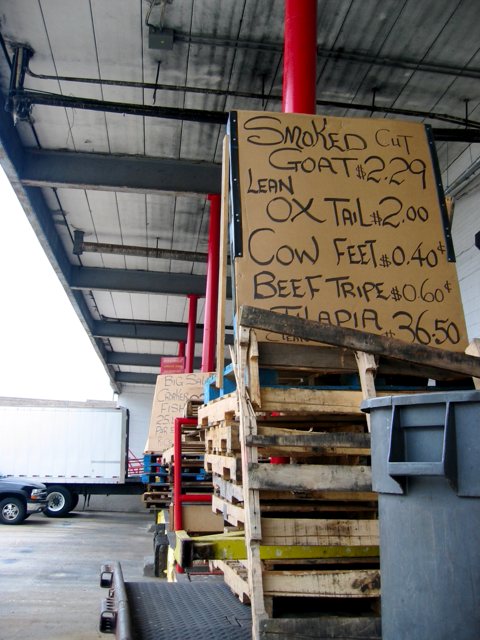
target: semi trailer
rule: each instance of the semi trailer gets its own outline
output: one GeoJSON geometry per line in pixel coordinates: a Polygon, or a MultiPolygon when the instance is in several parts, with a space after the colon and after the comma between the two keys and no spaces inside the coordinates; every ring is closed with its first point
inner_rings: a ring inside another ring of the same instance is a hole
{"type": "Polygon", "coordinates": [[[0,402],[0,474],[4,476],[33,479],[46,485],[48,493],[48,504],[44,514],[50,517],[61,517],[75,509],[82,494],[87,500],[91,495],[142,494],[144,490],[139,467],[133,468],[129,461],[128,430],[128,411],[124,408],[98,403],[64,403],[56,402],[49,404],[44,401],[13,404],[10,400],[6,405],[0,402]]]}

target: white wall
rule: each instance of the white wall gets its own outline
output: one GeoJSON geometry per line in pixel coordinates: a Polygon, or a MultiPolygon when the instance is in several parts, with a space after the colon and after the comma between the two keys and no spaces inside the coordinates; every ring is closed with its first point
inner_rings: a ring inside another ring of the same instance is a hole
{"type": "Polygon", "coordinates": [[[454,211],[452,229],[452,234],[456,257],[456,264],[469,340],[480,337],[480,250],[475,247],[475,234],[480,231],[480,144],[462,145],[458,143],[454,144],[447,144],[442,147],[442,156],[444,167],[442,178],[446,194],[452,196],[454,200],[454,211]]]}
{"type": "Polygon", "coordinates": [[[118,405],[128,409],[130,418],[129,429],[129,448],[135,455],[143,459],[144,450],[147,439],[149,425],[154,393],[154,386],[130,385],[125,385],[121,393],[118,398],[118,405]]]}
{"type": "Polygon", "coordinates": [[[452,230],[454,244],[457,261],[457,269],[469,340],[480,337],[480,250],[475,247],[475,234],[480,231],[480,186],[466,194],[457,196],[455,203],[455,209],[452,230]]]}

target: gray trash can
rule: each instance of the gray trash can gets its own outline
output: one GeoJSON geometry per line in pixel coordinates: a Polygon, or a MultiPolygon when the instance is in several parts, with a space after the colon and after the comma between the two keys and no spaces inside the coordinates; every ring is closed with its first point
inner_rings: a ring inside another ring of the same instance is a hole
{"type": "Polygon", "coordinates": [[[372,458],[373,489],[379,493],[382,635],[383,640],[480,640],[480,391],[466,391],[383,397],[364,401],[362,409],[371,414],[372,458]]]}

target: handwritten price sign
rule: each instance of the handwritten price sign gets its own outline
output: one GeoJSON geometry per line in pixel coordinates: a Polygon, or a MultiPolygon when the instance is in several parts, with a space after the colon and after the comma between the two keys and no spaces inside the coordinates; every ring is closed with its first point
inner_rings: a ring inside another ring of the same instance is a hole
{"type": "MultiPolygon", "coordinates": [[[[435,168],[434,146],[424,125],[394,120],[350,119],[276,113],[232,112],[230,119],[232,214],[232,252],[234,263],[236,311],[245,304],[322,322],[394,337],[406,341],[462,352],[468,343],[441,184],[435,168]]],[[[261,334],[260,340],[283,341],[288,338],[273,334],[261,334]]]]}

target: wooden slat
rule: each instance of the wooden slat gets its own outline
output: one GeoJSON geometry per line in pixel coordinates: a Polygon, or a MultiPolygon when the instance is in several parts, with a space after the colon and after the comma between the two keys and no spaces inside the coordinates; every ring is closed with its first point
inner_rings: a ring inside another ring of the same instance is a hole
{"type": "Polygon", "coordinates": [[[378,597],[380,593],[380,572],[376,570],[346,570],[324,571],[300,571],[264,571],[263,576],[264,594],[274,596],[311,597],[356,598],[365,598],[378,597]]]}
{"type": "Polygon", "coordinates": [[[250,487],[258,489],[301,491],[327,490],[338,491],[371,491],[371,469],[365,466],[327,465],[304,465],[274,465],[258,464],[249,464],[248,470],[250,487]]]}
{"type": "Polygon", "coordinates": [[[381,624],[380,617],[366,616],[357,617],[335,616],[323,616],[316,618],[273,618],[263,621],[261,628],[260,640],[295,640],[304,639],[329,640],[333,638],[340,640],[381,640],[381,624]]]}
{"type": "Polygon", "coordinates": [[[199,408],[198,413],[198,419],[199,425],[205,427],[224,421],[233,420],[237,417],[238,419],[238,396],[236,392],[234,392],[214,400],[199,408]]]}
{"type": "Polygon", "coordinates": [[[206,449],[207,453],[224,454],[224,455],[229,454],[240,453],[239,427],[236,423],[229,425],[222,423],[208,428],[207,428],[205,437],[206,441],[206,449]]]}
{"type": "Polygon", "coordinates": [[[381,356],[386,356],[398,360],[432,367],[471,377],[480,377],[480,359],[461,353],[448,351],[417,344],[409,344],[397,339],[373,334],[357,330],[319,323],[294,316],[290,316],[248,306],[242,306],[239,315],[239,325],[250,328],[287,335],[316,342],[339,347],[349,348],[354,350],[381,356]]]}
{"type": "Polygon", "coordinates": [[[245,523],[245,512],[243,506],[235,505],[217,496],[212,496],[212,509],[215,513],[222,514],[225,520],[235,527],[245,523]]]}
{"type": "Polygon", "coordinates": [[[267,435],[261,434],[254,436],[247,436],[246,441],[247,446],[256,446],[264,448],[275,448],[282,447],[287,449],[300,449],[304,453],[327,455],[370,455],[370,438],[369,434],[354,433],[328,433],[298,432],[290,434],[279,434],[271,433],[267,435]]]}
{"type": "Polygon", "coordinates": [[[247,571],[241,562],[215,560],[210,563],[213,567],[223,572],[225,582],[242,603],[246,604],[250,603],[250,599],[248,581],[248,576],[247,571]]]}
{"type": "Polygon", "coordinates": [[[276,412],[313,415],[318,414],[344,414],[353,415],[362,413],[360,407],[362,400],[362,393],[358,391],[328,390],[303,387],[299,388],[291,387],[262,387],[261,392],[261,399],[262,411],[272,411],[276,412]]]}
{"type": "Polygon", "coordinates": [[[242,477],[241,468],[241,461],[239,457],[231,456],[226,456],[211,454],[205,454],[204,462],[206,471],[220,475],[229,480],[241,481],[242,477]]]}
{"type": "Polygon", "coordinates": [[[323,545],[342,546],[379,546],[378,521],[374,520],[350,520],[306,518],[287,519],[283,518],[262,518],[262,545],[312,545],[319,546],[323,545]]]}
{"type": "Polygon", "coordinates": [[[243,486],[232,481],[227,480],[218,474],[212,474],[212,483],[219,496],[233,503],[243,502],[244,498],[243,486]]]}

